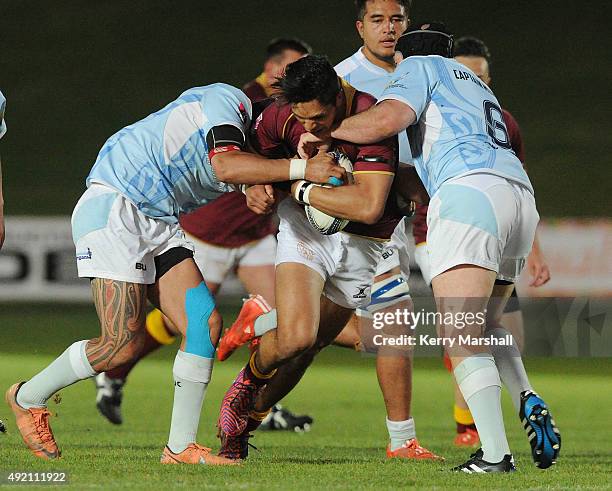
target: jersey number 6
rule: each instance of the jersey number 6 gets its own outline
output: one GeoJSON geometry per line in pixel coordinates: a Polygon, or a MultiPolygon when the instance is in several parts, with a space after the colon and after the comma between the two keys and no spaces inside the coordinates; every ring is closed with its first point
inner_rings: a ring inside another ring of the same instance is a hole
{"type": "Polygon", "coordinates": [[[511,149],[511,145],[509,135],[503,119],[503,113],[500,107],[495,103],[493,101],[485,100],[483,104],[487,131],[492,140],[499,146],[507,149],[511,149]]]}

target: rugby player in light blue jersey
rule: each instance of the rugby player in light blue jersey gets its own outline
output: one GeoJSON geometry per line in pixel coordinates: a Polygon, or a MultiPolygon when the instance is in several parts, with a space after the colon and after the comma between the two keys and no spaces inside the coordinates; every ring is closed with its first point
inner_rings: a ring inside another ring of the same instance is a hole
{"type": "Polygon", "coordinates": [[[215,349],[221,329],[221,318],[193,257],[193,248],[178,225],[178,214],[188,212],[231,190],[230,184],[256,184],[302,179],[325,184],[332,178],[343,179],[345,172],[324,152],[309,160],[287,159],[270,160],[243,151],[247,146],[246,136],[253,117],[251,103],[243,92],[225,83],[189,89],[161,110],[113,135],[103,146],[87,179],[87,189],[75,207],[72,218],[72,228],[79,276],[91,278],[93,295],[101,326],[101,337],[76,342],[46,368],[27,382],[13,385],[7,393],[7,399],[17,419],[17,425],[27,445],[36,456],[48,459],[59,458],[60,453],[49,425],[48,398],[64,387],[129,362],[141,349],[144,339],[144,324],[147,299],[156,305],[184,336],[173,367],[175,392],[169,440],[160,462],[169,464],[180,463],[222,465],[234,463],[216,455],[195,442],[205,391],[210,380],[215,349]]]}
{"type": "MultiPolygon", "coordinates": [[[[352,55],[335,66],[337,74],[357,89],[378,98],[393,78],[396,65],[394,58],[396,42],[410,24],[409,16],[410,0],[358,0],[356,28],[364,44],[352,55]]],[[[390,240],[385,245],[381,259],[378,263],[372,291],[372,303],[365,309],[357,309],[356,314],[334,342],[349,347],[357,346],[365,350],[374,350],[372,338],[375,331],[370,326],[372,316],[413,309],[408,283],[410,265],[406,231],[408,224],[405,218],[397,226],[390,240]]],[[[378,380],[383,393],[387,412],[386,425],[389,435],[388,458],[437,459],[437,455],[420,445],[417,439],[415,422],[411,414],[412,386],[412,351],[408,350],[390,355],[383,350],[377,349],[376,369],[378,380]]],[[[411,165],[411,154],[406,132],[398,134],[400,163],[411,165]]],[[[388,325],[389,332],[411,334],[406,325],[388,325]]]]}
{"type": "MultiPolygon", "coordinates": [[[[2,187],[2,178],[1,159],[0,162],[0,250],[4,242],[5,237],[4,214],[4,203],[2,187]]],[[[4,120],[4,116],[6,104],[6,100],[1,91],[0,94],[0,140],[6,132],[6,124],[4,120]]]]}
{"type": "MultiPolygon", "coordinates": [[[[452,37],[439,26],[426,26],[403,35],[396,47],[406,59],[397,67],[394,78],[384,90],[377,105],[369,110],[344,120],[331,133],[332,138],[364,144],[407,130],[415,166],[431,197],[427,220],[429,229],[427,239],[433,289],[440,315],[440,333],[449,351],[456,379],[473,415],[483,448],[454,470],[470,473],[511,471],[515,469],[505,434],[500,401],[501,383],[498,370],[486,344],[494,341],[482,335],[486,326],[490,328],[496,325],[532,245],[539,216],[536,209],[532,186],[519,160],[512,151],[499,103],[490,89],[462,64],[452,60],[452,37]],[[459,323],[458,315],[471,321],[459,323]]],[[[546,406],[535,409],[530,419],[548,436],[540,450],[546,457],[535,463],[543,468],[554,464],[560,444],[557,432],[546,406]]],[[[325,142],[321,135],[302,136],[300,151],[306,154],[315,146],[325,142]]]]}

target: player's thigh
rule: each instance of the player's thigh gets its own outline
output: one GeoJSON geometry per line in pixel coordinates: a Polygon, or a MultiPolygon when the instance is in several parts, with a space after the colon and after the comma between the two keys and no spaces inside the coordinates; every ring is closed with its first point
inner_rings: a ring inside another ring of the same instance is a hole
{"type": "MultiPolygon", "coordinates": [[[[515,282],[525,265],[526,259],[531,251],[535,237],[536,229],[540,218],[536,206],[534,197],[528,189],[517,183],[508,183],[513,193],[515,215],[507,219],[507,238],[504,245],[503,255],[499,270],[498,278],[512,282],[515,282]]],[[[509,205],[501,199],[500,193],[491,193],[492,199],[498,209],[506,209],[509,205]]]]}
{"type": "Polygon", "coordinates": [[[275,306],[275,272],[276,240],[271,234],[253,244],[246,247],[238,262],[237,275],[247,290],[251,294],[258,294],[264,297],[270,305],[275,306]]]}
{"type": "Polygon", "coordinates": [[[320,317],[320,299],[324,284],[324,278],[316,271],[300,263],[285,262],[278,265],[276,269],[276,291],[278,326],[277,331],[277,338],[282,345],[297,345],[301,348],[306,348],[314,343],[316,339],[320,317]]]}
{"type": "Polygon", "coordinates": [[[345,327],[353,315],[355,310],[338,305],[325,296],[321,296],[320,301],[320,318],[319,327],[317,335],[317,347],[320,349],[330,344],[340,333],[345,327]]]}
{"type": "Polygon", "coordinates": [[[340,241],[340,248],[341,254],[335,263],[335,267],[326,282],[323,294],[335,304],[351,310],[364,309],[370,304],[372,289],[375,283],[376,270],[379,263],[384,244],[377,241],[362,237],[345,234],[341,234],[340,241]]]}

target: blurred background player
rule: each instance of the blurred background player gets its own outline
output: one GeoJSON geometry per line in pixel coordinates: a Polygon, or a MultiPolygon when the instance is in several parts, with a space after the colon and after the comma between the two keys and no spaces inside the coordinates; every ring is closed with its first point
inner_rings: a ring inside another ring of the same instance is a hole
{"type": "MultiPolygon", "coordinates": [[[[0,250],[4,242],[5,237],[4,214],[4,201],[2,187],[2,172],[1,159],[0,162],[0,250]]],[[[0,140],[6,132],[6,124],[4,120],[4,116],[6,105],[6,100],[1,91],[0,94],[0,140]]]]}
{"type": "MultiPolygon", "coordinates": [[[[277,224],[274,214],[261,215],[253,212],[247,207],[244,193],[236,191],[224,194],[212,202],[188,214],[181,215],[179,219],[181,227],[194,247],[194,259],[200,270],[205,273],[205,282],[212,295],[216,296],[228,275],[235,273],[248,293],[262,296],[273,309],[275,304],[274,281],[277,224]]],[[[139,360],[160,347],[174,343],[177,332],[156,308],[147,315],[144,348],[138,357],[125,365],[94,377],[97,389],[96,405],[101,414],[114,424],[123,424],[121,408],[124,385],[129,374],[139,360]]],[[[283,74],[286,65],[311,52],[311,47],[302,40],[291,38],[280,38],[271,41],[266,50],[266,57],[262,74],[244,86],[243,90],[252,102],[259,102],[273,95],[272,83],[283,74]]],[[[279,429],[301,431],[309,428],[313,421],[310,416],[294,414],[277,404],[262,424],[262,429],[279,429]]]]}
{"type": "MultiPolygon", "coordinates": [[[[491,56],[488,48],[482,40],[472,37],[463,37],[456,40],[454,46],[454,55],[456,60],[466,66],[486,84],[490,86],[491,80],[490,70],[491,64],[491,56]]],[[[456,446],[479,446],[479,437],[471,413],[457,385],[455,383],[455,402],[453,411],[457,434],[454,440],[456,446]]],[[[426,251],[427,226],[426,222],[427,206],[417,206],[417,211],[413,223],[413,234],[416,247],[415,259],[427,284],[431,283],[428,258],[426,251]]],[[[524,342],[523,319],[516,291],[513,288],[512,295],[508,301],[500,322],[513,336],[521,352],[524,342]]],[[[541,286],[551,279],[549,269],[542,255],[536,234],[532,250],[527,259],[527,270],[531,277],[530,286],[541,286]]],[[[519,126],[515,119],[509,111],[502,109],[504,122],[508,131],[511,147],[521,162],[525,165],[524,147],[519,126]]],[[[521,391],[530,388],[524,370],[520,370],[515,377],[524,382],[520,384],[521,391]]],[[[513,397],[513,402],[518,412],[519,406],[518,392],[513,397]]],[[[445,353],[445,365],[451,371],[450,361],[445,353]]]]}
{"type": "Polygon", "coordinates": [[[294,38],[278,38],[270,41],[266,49],[266,55],[262,73],[255,79],[244,85],[242,89],[249,98],[253,101],[257,101],[265,99],[272,96],[274,91],[272,85],[284,72],[286,66],[305,55],[312,53],[311,47],[302,40],[294,38]]]}

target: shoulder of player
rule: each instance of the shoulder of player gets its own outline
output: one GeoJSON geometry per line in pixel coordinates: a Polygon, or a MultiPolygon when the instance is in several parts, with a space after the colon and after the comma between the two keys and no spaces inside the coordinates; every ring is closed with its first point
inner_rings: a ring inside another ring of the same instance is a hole
{"type": "Polygon", "coordinates": [[[353,109],[352,113],[356,114],[364,111],[375,105],[377,100],[375,97],[368,93],[356,90],[353,100],[353,109]]]}
{"type": "Polygon", "coordinates": [[[290,104],[277,101],[268,106],[262,113],[259,125],[263,125],[263,128],[270,134],[279,139],[284,139],[287,135],[289,130],[299,123],[293,115],[290,104]]]}
{"type": "Polygon", "coordinates": [[[357,69],[359,65],[350,57],[337,64],[334,68],[336,72],[339,77],[344,78],[348,77],[351,73],[357,69]]]}

